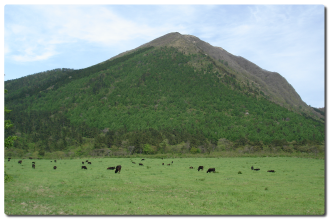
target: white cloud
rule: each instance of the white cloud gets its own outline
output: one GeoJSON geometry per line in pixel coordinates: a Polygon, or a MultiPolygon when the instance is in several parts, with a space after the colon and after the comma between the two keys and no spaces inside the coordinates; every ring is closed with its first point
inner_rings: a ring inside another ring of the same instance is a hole
{"type": "Polygon", "coordinates": [[[11,52],[10,48],[6,43],[4,46],[4,53],[5,55],[10,53],[11,52]]]}
{"type": "Polygon", "coordinates": [[[55,54],[49,51],[47,52],[45,52],[42,54],[35,55],[31,55],[27,53],[23,55],[13,55],[12,57],[15,61],[22,62],[27,62],[36,61],[45,60],[53,56],[55,54]]]}

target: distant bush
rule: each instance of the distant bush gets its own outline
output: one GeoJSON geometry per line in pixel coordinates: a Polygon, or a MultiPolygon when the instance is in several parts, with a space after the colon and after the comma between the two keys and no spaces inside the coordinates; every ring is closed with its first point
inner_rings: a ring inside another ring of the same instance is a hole
{"type": "Polygon", "coordinates": [[[197,147],[193,147],[190,149],[190,153],[194,154],[202,152],[199,150],[201,149],[195,148],[197,147]]]}
{"type": "Polygon", "coordinates": [[[46,155],[45,154],[45,150],[44,149],[40,149],[39,151],[39,155],[42,156],[46,155]]]}
{"type": "Polygon", "coordinates": [[[153,147],[149,144],[145,144],[143,147],[143,153],[148,154],[154,154],[156,152],[156,148],[153,147]]]}
{"type": "Polygon", "coordinates": [[[286,145],[288,146],[283,146],[283,151],[290,153],[293,153],[295,151],[293,145],[286,145]]]}
{"type": "Polygon", "coordinates": [[[5,178],[4,176],[5,182],[5,183],[9,182],[13,180],[13,177],[5,172],[5,178]]]}

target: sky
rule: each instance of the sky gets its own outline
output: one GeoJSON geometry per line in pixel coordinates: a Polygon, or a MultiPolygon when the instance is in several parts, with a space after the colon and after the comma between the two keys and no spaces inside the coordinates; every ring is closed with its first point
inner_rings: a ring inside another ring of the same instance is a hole
{"type": "Polygon", "coordinates": [[[311,5],[259,5],[251,4],[247,5],[191,4],[178,4],[174,5],[162,4],[155,5],[145,4],[108,5],[104,4],[92,5],[67,5],[13,4],[9,3],[3,6],[4,14],[4,77],[5,81],[57,68],[68,68],[79,69],[88,67],[106,60],[122,52],[133,49],[156,38],[171,32],[176,32],[193,35],[214,46],[222,47],[228,52],[234,55],[243,57],[266,70],[279,73],[289,82],[300,96],[304,102],[313,107],[325,107],[325,6],[321,4],[311,5]]]}

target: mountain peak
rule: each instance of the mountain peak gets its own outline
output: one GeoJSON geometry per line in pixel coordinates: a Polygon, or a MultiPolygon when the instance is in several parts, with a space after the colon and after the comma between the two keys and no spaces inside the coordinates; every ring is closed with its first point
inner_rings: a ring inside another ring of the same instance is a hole
{"type": "Polygon", "coordinates": [[[291,85],[279,74],[265,70],[255,64],[240,56],[233,55],[221,47],[217,46],[212,46],[211,44],[204,41],[193,35],[187,34],[182,34],[178,32],[171,32],[155,39],[135,49],[120,54],[110,59],[110,60],[133,52],[140,49],[152,46],[155,47],[173,47],[186,54],[196,54],[201,53],[212,59],[214,64],[226,64],[226,68],[234,70],[233,75],[241,82],[248,85],[253,84],[267,96],[268,96],[271,101],[285,107],[299,112],[302,111],[306,113],[309,112],[319,115],[315,110],[307,105],[300,97],[291,85]]]}

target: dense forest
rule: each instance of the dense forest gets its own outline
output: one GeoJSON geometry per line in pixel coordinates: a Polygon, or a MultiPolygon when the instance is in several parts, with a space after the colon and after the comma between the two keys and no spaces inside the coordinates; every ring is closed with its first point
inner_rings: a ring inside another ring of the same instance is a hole
{"type": "Polygon", "coordinates": [[[305,113],[295,112],[272,102],[268,98],[256,85],[238,80],[233,69],[224,61],[216,61],[202,53],[185,53],[173,47],[147,47],[126,55],[80,70],[56,70],[42,74],[31,75],[24,78],[5,82],[5,87],[8,91],[5,97],[6,108],[13,111],[5,116],[15,125],[6,131],[5,136],[17,136],[14,146],[6,151],[6,156],[24,156],[28,153],[34,153],[39,156],[58,151],[73,153],[78,156],[88,149],[88,153],[99,150],[108,154],[118,152],[127,154],[142,153],[150,154],[171,152],[185,152],[194,153],[247,148],[251,151],[260,151],[266,148],[275,147],[285,152],[302,151],[308,152],[315,151],[315,145],[324,144],[325,134],[324,120],[313,118],[305,113]],[[306,148],[300,148],[304,145],[311,145],[306,148]]]}

